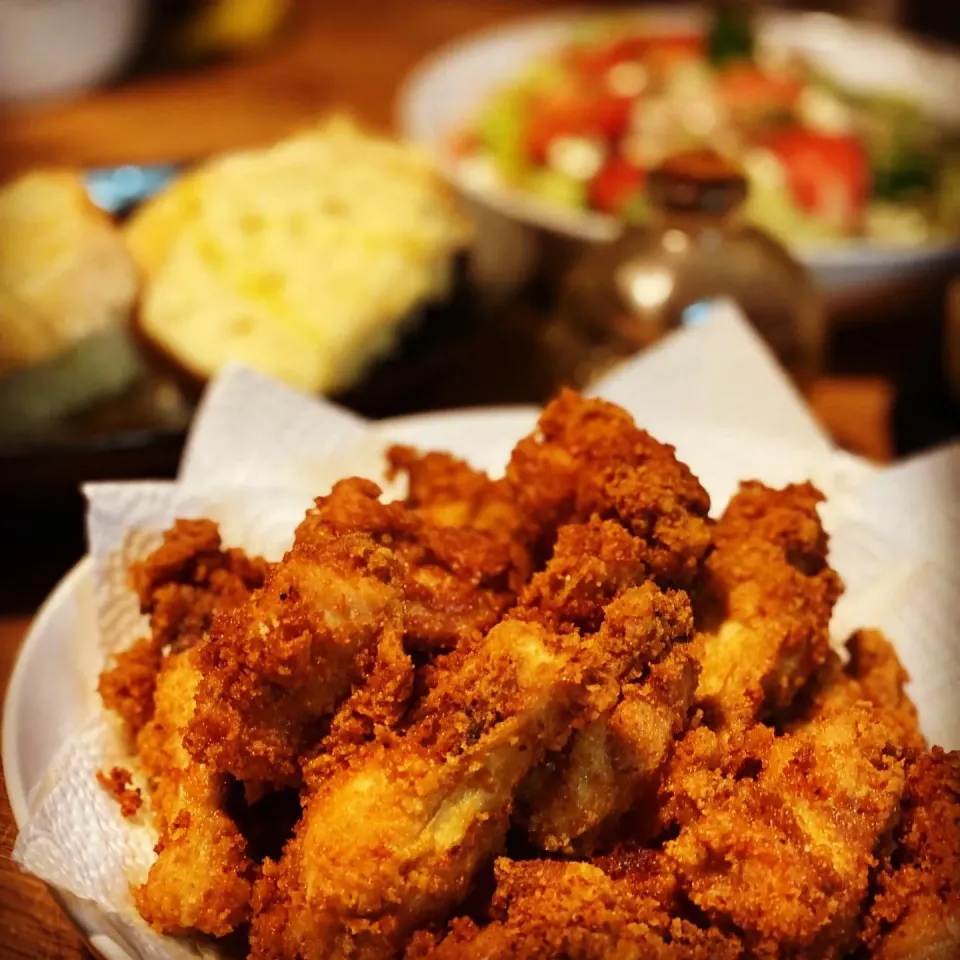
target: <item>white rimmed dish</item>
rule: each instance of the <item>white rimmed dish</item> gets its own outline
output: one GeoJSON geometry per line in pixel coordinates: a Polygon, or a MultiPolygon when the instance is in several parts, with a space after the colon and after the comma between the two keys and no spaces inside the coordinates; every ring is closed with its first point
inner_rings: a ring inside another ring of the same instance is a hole
{"type": "MultiPolygon", "coordinates": [[[[580,11],[508,23],[459,40],[429,57],[409,76],[398,96],[397,117],[401,134],[429,151],[444,173],[480,213],[479,260],[493,264],[494,280],[506,285],[521,280],[539,257],[537,235],[577,242],[610,240],[620,230],[616,219],[596,212],[567,210],[531,196],[498,186],[480,187],[464,179],[448,148],[450,135],[470,121],[487,98],[543,54],[561,45],[586,15],[580,11]],[[496,255],[509,244],[510,255],[496,255]]],[[[827,14],[770,11],[758,18],[758,36],[761,43],[802,53],[815,66],[857,92],[893,92],[913,98],[931,113],[960,126],[960,53],[917,41],[893,29],[850,21],[827,14]]],[[[959,239],[916,246],[897,246],[859,240],[798,247],[796,251],[831,299],[845,299],[879,284],[895,287],[909,280],[960,269],[959,239]]],[[[652,32],[702,28],[705,14],[701,6],[637,6],[652,32]]]]}

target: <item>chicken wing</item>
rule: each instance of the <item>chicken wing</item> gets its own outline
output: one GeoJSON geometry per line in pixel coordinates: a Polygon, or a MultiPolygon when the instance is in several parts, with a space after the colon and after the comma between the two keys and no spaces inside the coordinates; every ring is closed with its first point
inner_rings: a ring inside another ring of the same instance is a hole
{"type": "Polygon", "coordinates": [[[826,562],[827,538],[816,512],[822,496],[811,484],[793,485],[777,491],[756,482],[743,483],[713,530],[714,549],[705,562],[705,583],[696,602],[698,621],[706,635],[705,652],[696,699],[713,727],[748,726],[765,712],[784,708],[829,654],[829,619],[843,583],[826,562]]]}
{"type": "Polygon", "coordinates": [[[99,677],[99,692],[105,706],[120,715],[133,738],[153,715],[156,681],[165,653],[182,651],[198,643],[208,629],[215,613],[238,606],[262,583],[269,565],[260,557],[248,558],[240,549],[223,550],[217,525],[211,521],[180,519],[164,534],[162,544],[142,561],[135,563],[130,570],[130,581],[139,599],[142,612],[150,615],[151,633],[114,657],[112,663],[99,677]]]}
{"type": "Polygon", "coordinates": [[[338,483],[328,497],[319,498],[296,531],[295,543],[308,543],[354,533],[364,533],[392,551],[398,559],[397,576],[404,598],[404,627],[406,648],[431,653],[452,648],[462,641],[475,639],[496,623],[503,611],[515,601],[514,542],[508,538],[467,525],[438,524],[427,512],[422,513],[401,502],[380,503],[380,488],[371,482],[355,478],[338,483]]]}
{"type": "Polygon", "coordinates": [[[657,778],[670,751],[675,735],[684,729],[696,684],[699,662],[688,641],[692,632],[692,613],[684,593],[662,594],[651,584],[630,590],[608,606],[598,642],[603,645],[614,631],[638,641],[634,657],[625,670],[618,703],[573,736],[567,749],[533,770],[523,785],[521,809],[530,840],[545,851],[590,852],[601,833],[610,828],[639,799],[655,792],[657,778]]]}
{"type": "Polygon", "coordinates": [[[576,661],[576,636],[556,637],[537,624],[513,622],[496,626],[479,650],[434,686],[411,728],[400,737],[373,744],[354,755],[346,769],[323,780],[309,796],[298,832],[272,875],[268,872],[261,887],[251,941],[254,957],[292,957],[391,956],[418,924],[441,916],[465,894],[478,867],[498,851],[506,831],[512,795],[520,779],[548,746],[562,745],[586,688],[576,661]]]}
{"type": "Polygon", "coordinates": [[[641,541],[646,574],[662,586],[686,586],[693,582],[711,541],[707,518],[710,504],[708,495],[688,467],[676,459],[673,448],[659,442],[637,427],[627,412],[605,401],[584,398],[566,389],[543,410],[536,433],[518,442],[505,474],[526,522],[525,536],[534,551],[536,566],[549,557],[559,528],[565,524],[588,521],[595,515],[602,519],[616,520],[641,541]]]}
{"type": "Polygon", "coordinates": [[[759,755],[760,768],[742,767],[732,776],[715,775],[717,781],[713,795],[700,795],[701,812],[682,826],[677,837],[665,845],[665,853],[675,864],[681,886],[690,900],[716,926],[739,929],[751,956],[771,957],[840,958],[853,945],[876,854],[887,842],[898,817],[904,785],[904,765],[896,731],[884,724],[865,703],[856,705],[818,720],[798,732],[773,739],[764,755],[759,755]]]}
{"type": "Polygon", "coordinates": [[[194,760],[183,746],[183,737],[194,711],[195,697],[200,678],[195,648],[168,656],[159,672],[153,717],[141,730],[138,739],[139,757],[152,789],[151,809],[159,836],[156,859],[144,884],[134,890],[135,903],[144,919],[162,933],[182,933],[194,929],[222,937],[247,918],[251,891],[252,868],[240,830],[223,810],[228,786],[226,778],[194,760]]]}
{"type": "Polygon", "coordinates": [[[403,634],[403,599],[396,556],[361,532],[326,538],[298,538],[282,562],[274,566],[263,585],[245,604],[215,619],[208,640],[197,649],[202,676],[197,692],[197,706],[185,743],[198,760],[239,779],[281,785],[295,785],[300,781],[300,754],[323,734],[325,721],[372,668],[383,645],[393,650],[403,634]]]}

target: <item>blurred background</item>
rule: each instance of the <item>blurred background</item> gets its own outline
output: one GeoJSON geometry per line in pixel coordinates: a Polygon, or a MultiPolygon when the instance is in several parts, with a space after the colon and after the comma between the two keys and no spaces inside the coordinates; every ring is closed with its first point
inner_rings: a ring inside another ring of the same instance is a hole
{"type": "Polygon", "coordinates": [[[960,311],[957,213],[960,209],[960,129],[953,100],[960,89],[960,6],[940,0],[839,0],[817,4],[724,1],[706,8],[661,3],[652,21],[642,3],[569,4],[538,0],[350,0],[0,0],[0,492],[0,560],[5,571],[0,606],[28,612],[83,550],[80,483],[94,479],[173,476],[196,398],[218,365],[236,358],[377,418],[456,406],[543,402],[560,383],[586,384],[596,372],[696,316],[689,309],[724,295],[740,302],[841,447],[882,463],[960,434],[960,311]],[[323,246],[348,218],[354,234],[396,244],[395,259],[370,261],[323,246]],[[269,312],[264,285],[307,291],[269,312]],[[625,268],[646,281],[614,304],[625,268]],[[318,352],[312,367],[296,358],[315,335],[318,352]],[[317,126],[331,114],[350,116],[349,128],[317,126]],[[259,306],[226,315],[238,296],[259,306]]]}

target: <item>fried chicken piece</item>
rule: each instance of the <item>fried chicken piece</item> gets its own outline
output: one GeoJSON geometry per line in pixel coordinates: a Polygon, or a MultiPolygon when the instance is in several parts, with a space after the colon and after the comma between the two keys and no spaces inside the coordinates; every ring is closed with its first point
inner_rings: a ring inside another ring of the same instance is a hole
{"type": "Polygon", "coordinates": [[[162,933],[181,933],[196,929],[216,936],[226,935],[247,919],[251,888],[251,866],[240,831],[224,810],[228,786],[226,778],[194,760],[183,746],[183,737],[195,709],[195,696],[200,681],[195,648],[167,657],[158,676],[155,714],[138,736],[139,755],[152,790],[152,812],[158,833],[157,856],[145,883],[132,892],[141,917],[162,933]]]}
{"type": "Polygon", "coordinates": [[[515,599],[514,543],[509,539],[469,526],[440,525],[401,502],[381,504],[379,486],[369,481],[355,478],[339,482],[328,497],[319,498],[297,530],[296,542],[316,541],[351,533],[364,533],[388,548],[399,558],[398,575],[404,598],[404,629],[407,649],[431,652],[451,649],[462,641],[473,641],[493,626],[515,599]]]}
{"type": "Polygon", "coordinates": [[[261,586],[270,565],[260,557],[248,557],[239,549],[223,549],[217,524],[207,519],[178,519],[164,535],[162,544],[144,560],[133,564],[130,571],[130,581],[140,600],[141,611],[150,615],[151,634],[154,642],[178,652],[197,643],[209,628],[214,612],[232,608],[245,600],[251,591],[261,586]]]}
{"type": "Polygon", "coordinates": [[[567,960],[733,960],[742,954],[737,940],[716,930],[703,930],[690,921],[672,914],[670,901],[663,895],[668,885],[630,874],[614,880],[598,867],[587,863],[552,861],[512,862],[503,858],[496,863],[497,888],[493,903],[493,922],[483,927],[468,919],[455,920],[443,940],[428,932],[417,934],[406,954],[407,960],[567,960]]]}
{"type": "Polygon", "coordinates": [[[586,688],[576,661],[577,637],[555,637],[538,624],[511,622],[498,625],[474,654],[464,660],[457,671],[445,674],[418,710],[412,726],[401,736],[374,743],[354,755],[347,768],[321,781],[309,795],[298,832],[272,876],[268,871],[259,891],[251,938],[254,957],[392,956],[419,924],[441,916],[464,896],[478,867],[497,852],[505,836],[512,796],[518,782],[547,747],[562,745],[586,688]]]}
{"type": "Polygon", "coordinates": [[[515,792],[524,777],[549,749],[558,750],[574,730],[610,709],[617,695],[620,677],[638,655],[640,633],[650,630],[649,644],[657,644],[660,625],[652,617],[584,644],[576,634],[556,634],[535,621],[509,620],[497,625],[479,646],[439,673],[435,685],[414,712],[405,730],[355,751],[348,764],[311,784],[301,825],[275,871],[268,870],[259,888],[251,941],[256,957],[392,957],[418,926],[445,917],[469,890],[478,870],[502,849],[515,792]]]}
{"type": "Polygon", "coordinates": [[[620,704],[574,737],[563,755],[548,758],[543,766],[535,769],[522,787],[523,822],[533,843],[548,851],[590,850],[602,829],[610,826],[653,783],[678,729],[683,729],[698,670],[697,660],[680,652],[646,671],[649,662],[663,656],[673,642],[689,640],[694,625],[686,594],[664,595],[651,584],[636,590],[646,579],[645,544],[616,521],[593,517],[588,523],[561,526],[552,555],[544,570],[535,575],[509,617],[539,620],[552,629],[579,628],[582,632],[615,631],[641,639],[634,661],[627,668],[620,704]],[[658,635],[652,623],[660,624],[658,641],[652,645],[648,638],[658,635]]]}
{"type": "Polygon", "coordinates": [[[688,709],[696,687],[699,664],[696,653],[687,642],[692,632],[692,613],[684,593],[662,594],[649,584],[630,591],[609,605],[602,629],[606,634],[615,631],[641,638],[635,659],[628,668],[618,704],[574,735],[566,751],[533,770],[522,788],[523,805],[529,812],[524,821],[531,842],[549,851],[589,853],[602,833],[614,827],[622,815],[642,797],[654,794],[658,778],[673,745],[674,737],[686,727],[688,709]],[[651,657],[663,656],[647,667],[651,657]]]}
{"type": "Polygon", "coordinates": [[[876,894],[864,922],[860,940],[868,956],[883,960],[947,960],[960,956],[960,752],[947,753],[936,746],[930,753],[921,754],[909,765],[901,820],[896,830],[894,846],[881,859],[875,882],[876,894]]]}
{"type": "Polygon", "coordinates": [[[763,766],[775,737],[775,730],[760,723],[746,728],[715,731],[706,726],[695,711],[689,727],[676,744],[663,772],[653,817],[635,818],[635,822],[624,822],[624,835],[635,843],[670,835],[678,828],[693,821],[734,792],[739,779],[755,775],[763,766]]]}
{"type": "Polygon", "coordinates": [[[815,718],[843,709],[858,701],[868,701],[883,713],[884,722],[897,728],[904,745],[920,753],[926,749],[926,742],[919,729],[917,710],[903,688],[910,678],[899,660],[893,645],[878,630],[859,630],[845,643],[849,658],[845,664],[836,652],[830,651],[827,659],[787,713],[791,720],[787,725],[787,729],[795,729],[815,718]]]}
{"type": "Polygon", "coordinates": [[[751,957],[840,958],[853,946],[876,852],[884,846],[897,819],[904,786],[904,766],[895,730],[885,725],[865,703],[850,708],[818,720],[798,732],[774,739],[754,780],[747,769],[718,783],[714,795],[701,798],[702,813],[692,818],[664,848],[677,870],[685,895],[717,926],[740,930],[751,957]]]}
{"type": "Polygon", "coordinates": [[[672,447],[662,444],[637,427],[627,412],[605,401],[584,398],[566,389],[543,410],[536,433],[518,442],[507,468],[507,479],[526,522],[525,535],[540,562],[549,555],[561,525],[588,521],[595,515],[604,520],[617,520],[643,543],[642,557],[648,576],[662,586],[687,586],[694,581],[711,539],[707,520],[710,504],[708,495],[688,467],[677,460],[672,447]]]}
{"type": "Polygon", "coordinates": [[[253,594],[245,604],[214,619],[209,640],[198,648],[198,662],[202,675],[197,692],[197,706],[185,743],[195,759],[240,779],[279,785],[298,785],[300,778],[300,754],[322,736],[324,722],[382,658],[390,661],[395,669],[412,672],[408,657],[395,658],[404,627],[400,566],[397,556],[364,533],[347,533],[339,536],[309,537],[300,532],[283,560],[272,568],[262,589],[253,594]]]}
{"type": "Polygon", "coordinates": [[[135,737],[152,716],[156,679],[166,650],[180,651],[195,645],[208,630],[215,611],[229,609],[243,602],[263,581],[268,565],[261,557],[249,558],[238,549],[223,550],[217,525],[210,520],[179,520],[164,534],[162,544],[146,558],[132,566],[129,579],[139,598],[142,612],[150,615],[151,634],[115,656],[110,667],[101,673],[98,689],[105,706],[121,716],[131,737],[135,737]]]}
{"type": "Polygon", "coordinates": [[[544,569],[535,574],[520,596],[517,607],[507,615],[539,620],[553,630],[577,629],[584,633],[595,633],[603,622],[605,607],[625,590],[645,582],[647,570],[644,562],[645,544],[617,522],[593,517],[587,523],[568,524],[559,529],[552,553],[544,569]]]}
{"type": "Polygon", "coordinates": [[[712,726],[747,726],[765,713],[786,707],[813,672],[826,660],[829,649],[829,619],[843,584],[826,562],[827,538],[815,509],[823,496],[810,484],[792,485],[776,491],[757,482],[743,483],[713,530],[714,548],[705,564],[705,585],[697,601],[698,620],[707,635],[697,697],[712,726]]]}
{"type": "Polygon", "coordinates": [[[493,480],[486,474],[445,452],[420,452],[411,447],[396,445],[387,450],[390,479],[403,472],[408,477],[408,492],[405,503],[421,516],[442,527],[468,527],[494,536],[509,547],[512,560],[508,586],[516,594],[529,577],[531,558],[521,539],[523,521],[512,488],[505,479],[493,480]]]}

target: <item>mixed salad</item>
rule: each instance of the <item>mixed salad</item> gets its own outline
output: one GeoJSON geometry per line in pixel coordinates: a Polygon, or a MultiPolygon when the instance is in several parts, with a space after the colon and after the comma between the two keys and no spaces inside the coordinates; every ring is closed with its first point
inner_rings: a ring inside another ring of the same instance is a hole
{"type": "Polygon", "coordinates": [[[477,186],[511,187],[565,207],[609,214],[634,222],[643,220],[648,210],[644,189],[647,172],[677,150],[708,145],[735,160],[751,182],[746,212],[756,223],[794,243],[865,237],[888,243],[914,245],[960,235],[960,132],[929,116],[915,102],[883,96],[866,97],[845,92],[794,54],[759,49],[746,19],[720,15],[707,33],[663,34],[635,18],[588,23],[575,31],[570,42],[493,95],[471,126],[458,132],[451,146],[463,178],[477,186]]]}

